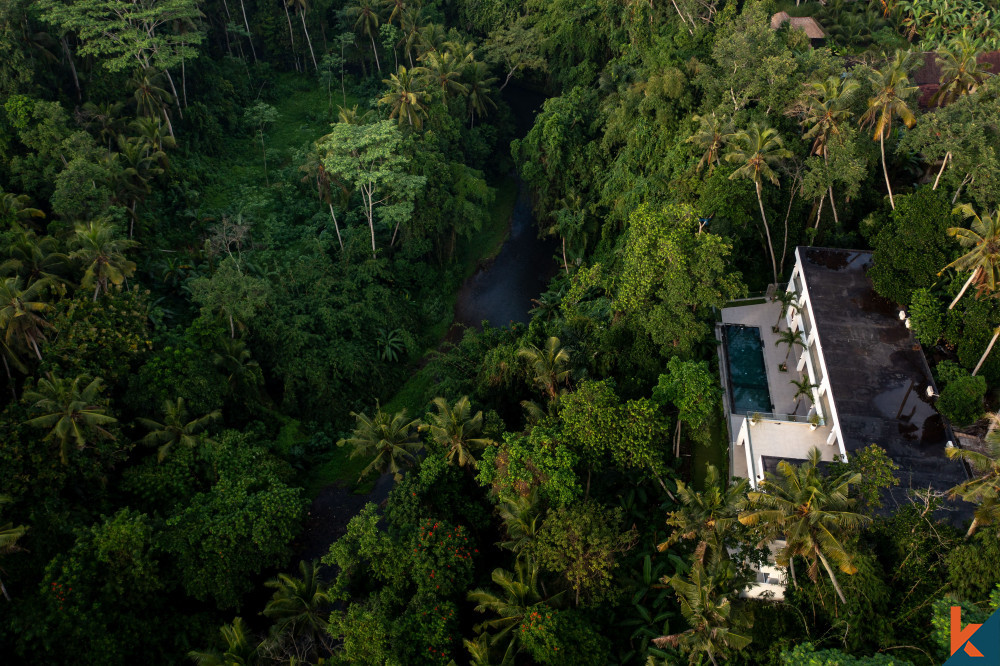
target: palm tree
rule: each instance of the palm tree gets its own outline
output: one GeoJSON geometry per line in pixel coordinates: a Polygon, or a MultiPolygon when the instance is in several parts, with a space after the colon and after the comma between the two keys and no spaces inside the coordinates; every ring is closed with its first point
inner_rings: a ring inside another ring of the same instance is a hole
{"type": "Polygon", "coordinates": [[[358,105],[355,105],[349,109],[342,106],[338,106],[338,122],[353,125],[362,125],[367,123],[372,111],[368,110],[360,114],[358,112],[358,105]]]}
{"type": "MultiPolygon", "coordinates": [[[[979,45],[964,33],[950,44],[951,48],[944,48],[937,56],[937,64],[941,71],[940,86],[931,99],[931,103],[942,106],[956,101],[964,95],[974,93],[985,79],[989,76],[987,72],[980,70],[977,58],[979,45]]],[[[990,65],[986,64],[984,69],[990,65]]]]}
{"type": "MultiPolygon", "coordinates": [[[[841,134],[841,125],[849,120],[852,114],[850,107],[854,95],[860,85],[855,79],[844,79],[838,76],[832,76],[824,81],[808,83],[805,102],[806,110],[803,125],[808,128],[803,137],[814,141],[810,153],[824,157],[824,163],[828,165],[828,149],[831,138],[841,134]]],[[[835,222],[840,224],[831,184],[828,191],[835,222]]]]}
{"type": "Polygon", "coordinates": [[[776,129],[752,123],[749,131],[740,131],[735,134],[725,157],[727,162],[740,164],[739,168],[730,175],[730,179],[743,178],[751,179],[754,183],[771,259],[774,283],[778,281],[776,258],[762,201],[762,183],[765,178],[775,185],[779,184],[778,177],[772,168],[782,160],[792,157],[792,153],[783,147],[783,142],[776,129]]]}
{"type": "Polygon", "coordinates": [[[62,253],[59,241],[51,236],[38,237],[34,231],[26,229],[15,223],[11,231],[12,239],[6,249],[8,259],[0,263],[0,274],[12,273],[22,276],[28,285],[40,280],[46,280],[48,284],[62,291],[65,273],[70,269],[68,256],[62,253]]]}
{"type": "Polygon", "coordinates": [[[123,203],[127,203],[130,213],[130,222],[129,237],[134,235],[134,224],[137,218],[137,206],[151,190],[149,183],[151,179],[165,172],[157,163],[166,158],[166,154],[157,150],[151,152],[150,147],[145,141],[118,136],[119,151],[113,156],[121,165],[120,175],[121,185],[118,197],[123,203]]]}
{"type": "Polygon", "coordinates": [[[180,445],[190,448],[205,440],[201,435],[211,424],[221,419],[221,410],[215,410],[203,416],[190,419],[183,398],[179,397],[175,400],[166,400],[163,405],[163,422],[145,418],[137,418],[138,422],[151,431],[139,441],[143,445],[158,446],[158,461],[161,462],[166,459],[174,445],[180,445]]]}
{"type": "Polygon", "coordinates": [[[384,7],[389,13],[386,22],[390,24],[397,20],[401,22],[403,14],[406,9],[406,4],[405,0],[383,0],[384,7]]]}
{"type": "Polygon", "coordinates": [[[68,464],[69,443],[75,443],[78,449],[83,449],[93,435],[112,440],[113,435],[103,427],[118,422],[106,413],[107,409],[101,400],[102,382],[100,378],[93,379],[81,391],[80,384],[85,379],[81,376],[71,381],[55,377],[40,379],[35,390],[27,392],[24,397],[41,415],[24,422],[30,426],[50,429],[45,439],[59,442],[62,465],[68,464]]]}
{"type": "Polygon", "coordinates": [[[493,444],[490,439],[481,437],[483,422],[483,412],[479,411],[472,415],[468,396],[462,396],[453,406],[449,406],[446,398],[438,397],[432,401],[437,413],[427,413],[427,423],[420,428],[429,431],[431,436],[446,452],[446,459],[451,463],[457,462],[460,467],[470,466],[474,468],[478,465],[472,451],[493,444]]]}
{"type": "Polygon", "coordinates": [[[952,227],[947,230],[948,235],[957,238],[962,248],[971,248],[967,252],[946,266],[939,272],[939,276],[947,269],[954,268],[958,271],[971,271],[970,276],[947,309],[952,310],[972,283],[977,283],[977,294],[995,292],[1000,281],[1000,209],[992,215],[987,214],[981,217],[977,214],[970,204],[961,204],[952,211],[972,221],[968,228],[952,227]]]}
{"type": "Polygon", "coordinates": [[[489,69],[484,62],[475,61],[468,64],[464,69],[463,74],[467,87],[467,104],[470,117],[470,128],[473,127],[476,114],[482,117],[486,116],[489,108],[496,108],[496,104],[490,96],[491,88],[496,83],[497,79],[489,75],[489,69]]]}
{"type": "Polygon", "coordinates": [[[262,381],[258,363],[254,360],[244,341],[238,338],[221,336],[217,342],[217,348],[213,354],[212,363],[226,375],[231,395],[237,395],[241,393],[256,393],[262,381]]]}
{"type": "Polygon", "coordinates": [[[570,353],[568,349],[561,346],[559,338],[554,336],[547,339],[544,351],[533,345],[518,350],[518,356],[527,360],[533,371],[535,384],[545,392],[551,401],[557,400],[559,394],[558,385],[568,383],[570,372],[569,364],[570,358],[570,353]]]}
{"type": "MultiPolygon", "coordinates": [[[[25,534],[28,528],[22,525],[14,528],[13,524],[8,522],[0,525],[0,555],[5,555],[22,550],[17,544],[18,540],[25,534]]],[[[0,590],[8,601],[12,600],[1,578],[0,580],[0,590]]],[[[5,495],[0,495],[0,506],[10,503],[12,501],[10,497],[5,495]]]]}
{"type": "Polygon", "coordinates": [[[19,348],[29,352],[33,352],[38,360],[42,359],[38,343],[45,340],[43,328],[52,328],[43,315],[53,309],[51,305],[40,299],[49,285],[47,279],[37,281],[24,288],[21,276],[4,278],[0,283],[0,330],[3,336],[3,343],[7,349],[13,351],[19,348]]]}
{"type": "Polygon", "coordinates": [[[708,464],[704,490],[700,492],[678,480],[676,493],[681,505],[678,509],[668,513],[666,523],[674,529],[668,539],[656,547],[662,553],[680,540],[697,540],[694,559],[703,565],[707,562],[715,562],[724,555],[723,536],[736,521],[738,506],[748,489],[748,480],[740,479],[727,487],[725,480],[720,477],[718,470],[714,465],[708,464]]]}
{"type": "Polygon", "coordinates": [[[477,588],[468,594],[468,600],[476,603],[475,610],[480,613],[491,613],[499,616],[476,625],[475,632],[481,633],[487,630],[497,631],[490,635],[489,642],[491,648],[506,646],[503,652],[502,663],[511,663],[521,647],[517,630],[528,614],[530,607],[543,601],[538,575],[538,566],[531,561],[519,558],[516,562],[514,573],[499,568],[492,571],[491,579],[502,590],[498,593],[477,588]]]}
{"type": "Polygon", "coordinates": [[[970,538],[980,526],[1000,523],[1000,431],[994,430],[987,434],[985,440],[986,452],[981,452],[953,447],[945,448],[948,458],[964,460],[977,476],[951,489],[948,494],[953,498],[959,497],[965,501],[978,504],[972,523],[965,537],[970,538]]]}
{"type": "Polygon", "coordinates": [[[45,218],[44,212],[30,206],[31,200],[27,195],[21,195],[5,192],[0,187],[0,220],[11,222],[26,222],[33,218],[45,218]]]}
{"type": "Polygon", "coordinates": [[[420,424],[419,420],[407,420],[405,410],[392,415],[385,412],[377,404],[374,417],[370,418],[364,414],[351,412],[357,423],[351,437],[337,441],[338,447],[350,444],[353,448],[350,457],[375,457],[372,461],[361,473],[358,482],[374,470],[381,473],[392,472],[396,481],[402,479],[402,465],[412,465],[423,447],[417,436],[420,424]]]}
{"type": "Polygon", "coordinates": [[[71,259],[80,261],[87,267],[80,285],[84,288],[94,287],[93,298],[95,303],[100,292],[109,293],[109,284],[120,285],[135,272],[136,264],[125,257],[124,252],[139,244],[131,240],[119,239],[112,225],[105,220],[94,220],[84,225],[77,225],[74,236],[70,242],[77,249],[70,254],[71,259]]]}
{"type": "Polygon", "coordinates": [[[790,309],[794,310],[798,310],[799,306],[797,302],[797,292],[787,290],[774,294],[774,300],[780,301],[781,307],[778,319],[775,326],[777,326],[786,315],[790,309]]]}
{"type": "Polygon", "coordinates": [[[749,492],[739,519],[746,526],[761,526],[765,534],[759,545],[781,538],[786,543],[776,554],[776,564],[789,569],[793,585],[796,585],[794,557],[802,557],[811,563],[808,572],[810,580],[817,581],[819,565],[823,566],[842,602],[846,600],[830,562],[849,575],[857,572],[844,539],[871,519],[853,511],[857,500],[849,497],[849,485],[860,482],[861,474],[848,472],[836,477],[826,477],[817,469],[822,456],[818,448],[813,448],[804,464],[795,467],[786,461],[779,462],[777,476],[769,473],[761,484],[761,491],[749,492]]]}
{"type": "Polygon", "coordinates": [[[400,19],[400,24],[402,31],[402,38],[397,46],[402,46],[406,54],[411,67],[413,67],[413,52],[418,45],[421,37],[420,32],[423,26],[423,18],[421,14],[421,8],[417,6],[410,6],[405,9],[400,19]]]}
{"type": "Polygon", "coordinates": [[[189,651],[187,656],[200,666],[250,666],[259,662],[259,657],[257,647],[251,635],[241,617],[236,617],[231,625],[224,625],[219,629],[226,646],[225,652],[220,652],[216,650],[208,651],[189,651]]]}
{"type": "Polygon", "coordinates": [[[135,89],[133,96],[138,114],[149,117],[162,115],[166,123],[171,137],[175,137],[167,110],[168,105],[174,102],[172,95],[163,88],[157,72],[151,69],[145,69],[136,72],[128,83],[135,89]]]}
{"type": "Polygon", "coordinates": [[[734,134],[731,121],[727,118],[719,118],[714,112],[710,115],[704,116],[693,116],[693,120],[699,122],[699,129],[686,140],[704,152],[697,166],[698,171],[708,165],[710,175],[716,166],[720,164],[720,153],[725,146],[727,140],[734,134]]]}
{"type": "Polygon", "coordinates": [[[320,576],[320,564],[315,560],[310,562],[299,561],[300,578],[281,573],[276,578],[266,582],[264,586],[275,589],[271,600],[267,602],[262,614],[275,622],[271,629],[272,635],[278,640],[292,640],[299,646],[307,659],[314,660],[329,643],[332,638],[327,632],[329,614],[332,598],[328,591],[328,585],[320,576]]]}
{"type": "Polygon", "coordinates": [[[779,332],[778,337],[775,341],[775,346],[783,344],[787,345],[788,349],[786,353],[786,361],[787,361],[794,346],[798,345],[804,348],[805,344],[803,340],[801,332],[788,330],[783,330],[779,332]]]}
{"type": "Polygon", "coordinates": [[[91,102],[85,102],[78,114],[88,129],[95,132],[99,141],[111,151],[112,142],[124,128],[125,122],[121,114],[124,104],[120,102],[109,102],[102,104],[98,104],[91,102]]]}
{"type": "Polygon", "coordinates": [[[797,413],[800,402],[803,397],[807,398],[812,405],[813,399],[813,390],[818,388],[819,385],[811,383],[810,378],[807,375],[800,380],[791,379],[790,382],[796,387],[796,391],[792,398],[795,400],[795,408],[793,413],[797,413]]]}
{"type": "Polygon", "coordinates": [[[663,580],[673,588],[681,607],[681,613],[690,628],[680,633],[657,638],[652,641],[658,647],[678,647],[688,654],[691,664],[700,663],[701,654],[707,654],[713,665],[718,666],[715,656],[725,656],[729,650],[741,650],[751,643],[751,637],[739,632],[751,627],[749,620],[734,612],[730,599],[719,592],[717,582],[706,573],[703,564],[696,562],[686,578],[676,574],[668,580],[663,580]]]}
{"type": "Polygon", "coordinates": [[[467,94],[468,90],[466,86],[460,82],[461,76],[460,63],[452,52],[429,51],[420,58],[424,65],[414,70],[424,78],[429,87],[435,88],[440,91],[442,99],[446,102],[450,94],[467,94]]]}
{"type": "Polygon", "coordinates": [[[912,127],[917,122],[914,115],[905,101],[917,88],[910,85],[908,74],[912,60],[911,52],[897,51],[894,61],[886,66],[882,71],[873,73],[872,79],[875,95],[868,100],[868,108],[861,118],[862,127],[872,127],[874,131],[873,138],[880,142],[880,146],[884,175],[891,206],[895,208],[885,155],[884,141],[892,132],[894,122],[897,117],[908,127],[912,127]]]}
{"type": "Polygon", "coordinates": [[[425,93],[419,89],[417,81],[412,71],[407,70],[405,66],[400,66],[396,74],[390,74],[390,79],[383,79],[383,83],[388,85],[389,89],[383,97],[379,99],[379,104],[387,104],[390,108],[390,118],[398,118],[399,125],[407,124],[418,129],[422,129],[422,118],[427,116],[427,107],[424,100],[425,93]]]}
{"type": "Polygon", "coordinates": [[[308,5],[307,0],[286,0],[287,6],[293,8],[300,18],[311,56],[314,66],[314,70],[318,72],[318,67],[314,51],[311,43],[311,39],[306,24],[305,15],[308,9],[308,5]]]}
{"type": "Polygon", "coordinates": [[[514,499],[502,502],[498,507],[498,512],[507,532],[508,540],[497,544],[504,548],[520,554],[535,539],[541,526],[543,515],[537,486],[533,486],[527,496],[518,496],[514,499]]]}
{"type": "Polygon", "coordinates": [[[356,17],[354,28],[356,32],[369,37],[373,54],[375,59],[378,70],[381,73],[376,44],[374,40],[374,35],[379,33],[380,16],[377,10],[373,5],[373,0],[358,0],[358,4],[351,7],[347,8],[347,15],[356,17]]]}

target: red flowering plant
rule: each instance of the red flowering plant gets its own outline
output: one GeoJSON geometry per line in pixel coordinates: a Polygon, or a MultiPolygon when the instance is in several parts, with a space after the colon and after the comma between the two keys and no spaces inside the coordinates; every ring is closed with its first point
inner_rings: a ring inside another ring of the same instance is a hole
{"type": "Polygon", "coordinates": [[[443,597],[467,590],[471,583],[473,571],[473,558],[478,552],[466,529],[462,526],[428,518],[423,521],[413,538],[410,547],[412,559],[411,575],[420,592],[427,592],[443,597]]]}

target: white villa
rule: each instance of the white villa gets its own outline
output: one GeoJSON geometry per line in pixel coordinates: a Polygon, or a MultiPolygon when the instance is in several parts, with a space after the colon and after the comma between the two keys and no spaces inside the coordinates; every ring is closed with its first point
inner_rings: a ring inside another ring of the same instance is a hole
{"type": "MultiPolygon", "coordinates": [[[[731,477],[747,478],[754,489],[783,460],[800,464],[815,446],[825,462],[848,458],[852,452],[877,442],[900,467],[900,494],[910,487],[946,489],[966,479],[964,466],[945,457],[944,449],[952,438],[948,426],[930,404],[937,393],[924,355],[910,332],[905,313],[875,294],[866,275],[873,256],[868,252],[801,247],[795,250],[795,266],[787,287],[772,285],[768,297],[736,302],[723,309],[716,327],[726,420],[729,431],[731,477]],[[778,296],[787,290],[795,295],[786,309],[778,296]]],[[[784,570],[773,565],[760,569],[757,582],[744,596],[783,598],[784,570]]],[[[785,545],[780,541],[772,544],[772,551],[785,545]]]]}

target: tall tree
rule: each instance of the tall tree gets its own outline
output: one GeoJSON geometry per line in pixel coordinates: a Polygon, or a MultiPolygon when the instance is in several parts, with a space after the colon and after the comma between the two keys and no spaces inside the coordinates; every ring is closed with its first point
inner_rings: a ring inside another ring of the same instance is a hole
{"type": "Polygon", "coordinates": [[[884,175],[891,206],[895,210],[895,205],[885,155],[885,138],[892,134],[893,124],[897,118],[908,127],[912,127],[917,120],[906,101],[917,88],[911,85],[908,74],[912,64],[912,54],[908,51],[897,51],[894,60],[886,65],[882,70],[873,73],[871,80],[875,94],[869,98],[866,111],[861,118],[862,127],[871,127],[874,131],[873,138],[879,141],[884,175]]]}
{"type": "Polygon", "coordinates": [[[113,439],[113,435],[103,427],[118,422],[115,418],[107,414],[107,409],[101,398],[103,383],[100,378],[95,378],[81,389],[80,385],[85,379],[79,376],[71,381],[56,377],[40,379],[35,389],[25,393],[25,400],[31,404],[34,411],[42,413],[38,416],[28,420],[26,424],[34,427],[50,429],[45,439],[58,442],[60,449],[60,458],[63,465],[67,465],[70,444],[74,444],[81,450],[95,437],[113,439]]]}
{"type": "Polygon", "coordinates": [[[332,599],[328,590],[329,586],[321,577],[320,566],[317,561],[299,561],[300,578],[283,573],[265,583],[266,587],[274,589],[273,597],[267,602],[262,614],[272,620],[271,636],[280,646],[278,652],[311,662],[332,648],[332,636],[327,632],[329,613],[332,599]]]}
{"type": "Polygon", "coordinates": [[[134,273],[137,265],[125,257],[125,251],[139,244],[133,241],[118,238],[113,226],[105,220],[94,220],[84,225],[78,225],[69,244],[76,249],[70,254],[70,258],[81,262],[86,268],[80,285],[86,289],[93,287],[93,300],[95,301],[101,292],[108,293],[110,284],[118,286],[134,273]]]}
{"type": "Polygon", "coordinates": [[[725,156],[727,162],[738,164],[739,168],[731,174],[730,179],[747,178],[753,181],[765,231],[772,267],[774,284],[778,282],[777,261],[762,201],[762,183],[764,178],[775,185],[779,185],[778,177],[772,167],[794,155],[785,148],[782,140],[775,129],[752,122],[749,131],[741,130],[734,135],[725,156]]]}
{"type": "Polygon", "coordinates": [[[547,340],[544,350],[532,345],[518,349],[518,356],[526,360],[529,365],[534,376],[534,383],[545,392],[550,401],[556,400],[560,393],[559,384],[568,384],[571,371],[569,367],[570,357],[569,349],[562,346],[558,337],[552,336],[547,340]]]}
{"type": "Polygon", "coordinates": [[[415,70],[426,82],[429,88],[438,90],[442,99],[446,104],[450,95],[455,94],[467,95],[468,89],[461,81],[462,76],[461,63],[457,57],[450,51],[435,51],[426,52],[421,58],[423,65],[415,70]]]}
{"type": "Polygon", "coordinates": [[[45,340],[43,328],[52,328],[43,315],[53,309],[51,305],[41,299],[49,285],[45,279],[34,282],[25,288],[21,277],[8,277],[0,281],[0,332],[3,336],[3,344],[6,349],[16,352],[21,351],[33,352],[38,360],[42,359],[39,342],[45,340]]]}
{"type": "MultiPolygon", "coordinates": [[[[26,533],[28,528],[22,525],[16,527],[11,523],[0,524],[0,555],[7,555],[21,550],[17,543],[26,533]]],[[[0,580],[0,590],[8,601],[12,600],[1,578],[0,580]]],[[[0,495],[0,506],[10,503],[12,501],[10,497],[5,495],[0,495]]]]}
{"type": "Polygon", "coordinates": [[[751,643],[752,638],[744,633],[750,626],[749,620],[735,611],[729,598],[718,590],[719,583],[707,574],[702,564],[696,562],[686,578],[677,573],[670,579],[663,580],[673,588],[681,607],[681,612],[690,628],[683,632],[654,639],[653,643],[660,647],[670,646],[679,648],[689,655],[689,662],[693,664],[700,663],[701,654],[706,654],[714,666],[718,666],[717,656],[721,658],[727,656],[731,650],[741,650],[751,643]]]}
{"type": "Polygon", "coordinates": [[[379,103],[390,106],[390,118],[397,118],[400,125],[406,124],[421,130],[423,121],[422,116],[427,117],[427,106],[424,99],[425,94],[413,73],[404,66],[400,66],[396,74],[390,74],[390,78],[382,81],[389,86],[388,91],[379,99],[379,103]]]}
{"type": "Polygon", "coordinates": [[[407,170],[410,161],[401,150],[403,137],[395,123],[387,120],[361,126],[340,122],[332,126],[332,132],[316,142],[326,171],[362,196],[362,211],[370,227],[372,254],[376,257],[375,223],[377,219],[390,225],[395,224],[390,245],[394,244],[400,224],[413,213],[415,195],[426,183],[426,177],[410,175],[407,170]]]}
{"type": "Polygon", "coordinates": [[[376,44],[374,39],[374,35],[379,33],[379,27],[381,20],[380,14],[375,4],[374,0],[357,0],[357,4],[351,6],[347,8],[347,15],[350,17],[355,17],[355,32],[368,37],[370,41],[373,55],[379,72],[381,73],[381,67],[379,62],[376,44]]]}
{"type": "Polygon", "coordinates": [[[461,467],[470,466],[474,468],[477,464],[473,452],[492,443],[488,438],[481,437],[483,422],[483,412],[478,410],[473,416],[468,396],[463,396],[451,406],[444,397],[438,397],[432,401],[436,411],[428,413],[423,428],[427,430],[436,443],[444,448],[446,457],[449,462],[456,462],[461,467]]]}
{"type": "Polygon", "coordinates": [[[727,556],[725,549],[727,535],[736,522],[740,504],[747,492],[749,485],[746,479],[735,480],[728,485],[715,466],[708,464],[703,490],[699,491],[677,480],[677,497],[681,505],[667,515],[666,524],[673,529],[667,540],[657,545],[657,549],[662,553],[681,540],[696,540],[694,559],[706,567],[727,556]]]}
{"type": "Polygon", "coordinates": [[[308,9],[308,0],[285,0],[287,5],[294,8],[300,18],[303,30],[314,66],[314,70],[318,72],[318,66],[308,30],[305,16],[308,9]]]}
{"type": "Polygon", "coordinates": [[[222,626],[219,630],[226,647],[224,652],[216,650],[200,651],[189,651],[187,656],[200,666],[252,666],[260,662],[257,643],[241,617],[236,617],[231,624],[222,626]]]}
{"type": "Polygon", "coordinates": [[[467,94],[467,104],[470,120],[470,128],[473,127],[476,115],[483,117],[487,115],[489,108],[496,108],[496,104],[490,96],[491,87],[495,85],[497,79],[489,74],[489,70],[486,64],[477,60],[466,65],[463,70],[463,78],[466,82],[467,94]]]}
{"type": "Polygon", "coordinates": [[[522,648],[517,630],[529,612],[531,607],[543,601],[543,595],[540,586],[538,566],[529,560],[519,558],[515,564],[515,570],[511,572],[501,569],[495,569],[491,576],[493,583],[500,588],[500,593],[479,588],[468,593],[468,600],[476,604],[475,610],[480,613],[490,613],[499,616],[485,621],[474,627],[478,634],[492,630],[489,636],[489,643],[492,648],[502,648],[502,663],[513,663],[514,658],[522,648]]]}
{"type": "Polygon", "coordinates": [[[727,118],[719,118],[714,111],[711,115],[703,116],[693,116],[693,120],[699,123],[699,129],[693,134],[686,140],[704,152],[701,157],[696,168],[700,171],[703,167],[708,166],[709,174],[713,172],[715,167],[720,164],[720,156],[727,140],[735,134],[731,121],[727,118]]]}
{"type": "Polygon", "coordinates": [[[872,519],[852,511],[857,501],[849,497],[849,485],[860,482],[860,474],[847,472],[835,477],[827,477],[817,468],[822,456],[818,448],[812,448],[806,462],[796,466],[782,460],[778,465],[778,475],[768,473],[759,490],[748,493],[744,508],[739,517],[740,523],[752,527],[760,526],[764,534],[761,545],[780,538],[785,540],[785,545],[776,554],[776,564],[789,569],[793,585],[797,584],[793,560],[800,556],[810,562],[809,577],[816,582],[820,564],[824,568],[841,600],[847,602],[830,561],[848,575],[856,572],[846,539],[856,530],[872,519]]]}
{"type": "Polygon", "coordinates": [[[145,445],[158,446],[158,462],[164,461],[174,446],[179,445],[191,448],[206,439],[201,435],[211,424],[221,419],[221,412],[217,410],[196,418],[190,418],[183,398],[178,397],[174,400],[165,400],[163,407],[163,421],[159,422],[148,418],[137,418],[138,422],[150,431],[140,442],[145,445]]]}
{"type": "Polygon", "coordinates": [[[970,538],[979,527],[1000,523],[1000,431],[994,430],[985,437],[986,451],[982,452],[954,447],[945,449],[948,457],[966,462],[973,470],[975,477],[951,489],[948,493],[953,497],[959,497],[965,501],[978,504],[972,521],[965,538],[970,538]]]}
{"type": "Polygon", "coordinates": [[[980,45],[964,32],[948,46],[937,53],[937,64],[941,72],[939,89],[933,95],[930,101],[938,106],[944,106],[957,100],[964,95],[974,93],[989,75],[985,70],[990,64],[981,67],[978,61],[980,45]]]}
{"type": "Polygon", "coordinates": [[[976,283],[978,294],[995,292],[1000,281],[1000,209],[992,215],[988,213],[980,217],[970,204],[963,204],[954,208],[954,212],[971,221],[969,228],[951,227],[947,230],[948,235],[957,239],[960,245],[969,250],[957,259],[943,268],[938,275],[950,268],[954,268],[958,271],[970,271],[969,277],[956,297],[949,306],[949,310],[954,308],[971,284],[976,283]]]}
{"type": "MultiPolygon", "coordinates": [[[[861,85],[855,79],[832,76],[821,82],[810,82],[804,102],[805,108],[803,124],[806,129],[804,138],[813,140],[811,153],[823,157],[825,163],[829,169],[829,144],[832,138],[840,138],[843,124],[847,123],[852,115],[850,106],[854,95],[861,85]]],[[[831,183],[828,192],[835,220],[839,225],[839,221],[831,183]]]]}
{"type": "Polygon", "coordinates": [[[372,462],[360,474],[359,481],[373,471],[381,473],[392,472],[397,481],[402,479],[402,467],[414,464],[423,446],[418,437],[420,420],[407,420],[405,410],[392,414],[383,411],[380,406],[376,406],[375,415],[370,418],[364,414],[351,412],[351,416],[356,419],[356,426],[350,437],[338,441],[337,446],[351,445],[351,457],[373,458],[372,462]]]}

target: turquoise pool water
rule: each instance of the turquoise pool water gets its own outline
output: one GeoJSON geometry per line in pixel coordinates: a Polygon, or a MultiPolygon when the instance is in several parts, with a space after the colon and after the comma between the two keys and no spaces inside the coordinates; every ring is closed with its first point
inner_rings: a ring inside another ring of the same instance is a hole
{"type": "Polygon", "coordinates": [[[729,379],[730,402],[734,413],[744,414],[756,412],[767,413],[773,412],[767,381],[762,339],[759,328],[740,325],[727,325],[722,328],[729,379]]]}

